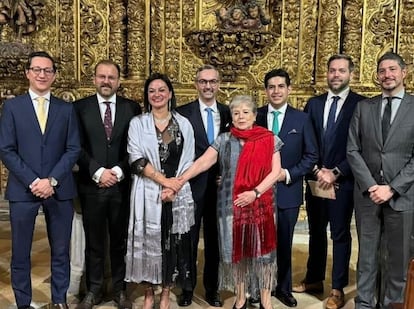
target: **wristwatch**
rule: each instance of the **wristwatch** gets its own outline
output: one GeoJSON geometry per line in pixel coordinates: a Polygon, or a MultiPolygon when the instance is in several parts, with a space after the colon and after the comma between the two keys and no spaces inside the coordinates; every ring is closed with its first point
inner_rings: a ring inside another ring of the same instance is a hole
{"type": "Polygon", "coordinates": [[[260,198],[261,194],[258,190],[259,189],[255,188],[253,190],[256,195],[256,199],[259,198],[260,198]]]}
{"type": "Polygon", "coordinates": [[[56,187],[58,185],[58,181],[53,177],[48,177],[49,182],[52,187],[56,187]]]}
{"type": "Polygon", "coordinates": [[[341,173],[338,167],[334,167],[336,168],[332,169],[332,173],[333,173],[335,177],[339,177],[341,174],[341,173]]]}

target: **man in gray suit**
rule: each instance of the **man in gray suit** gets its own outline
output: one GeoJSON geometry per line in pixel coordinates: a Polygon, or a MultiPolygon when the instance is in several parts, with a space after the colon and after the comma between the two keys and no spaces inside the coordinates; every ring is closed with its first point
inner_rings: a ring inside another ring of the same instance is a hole
{"type": "Polygon", "coordinates": [[[374,308],[377,301],[385,308],[391,303],[403,301],[406,278],[406,270],[410,259],[413,255],[414,183],[414,96],[405,92],[404,82],[407,72],[405,61],[397,54],[388,51],[377,62],[377,78],[382,91],[381,95],[359,102],[356,108],[351,122],[347,147],[347,157],[355,178],[355,188],[354,192],[356,221],[359,243],[357,278],[357,295],[355,301],[355,309],[374,308]],[[385,241],[385,287],[383,299],[378,299],[376,293],[376,278],[380,262],[379,248],[382,241],[385,241]]]}

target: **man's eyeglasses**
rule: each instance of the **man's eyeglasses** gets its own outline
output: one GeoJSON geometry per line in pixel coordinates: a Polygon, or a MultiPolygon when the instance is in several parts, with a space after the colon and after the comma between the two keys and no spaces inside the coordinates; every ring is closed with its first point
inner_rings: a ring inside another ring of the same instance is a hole
{"type": "Polygon", "coordinates": [[[197,80],[198,84],[202,86],[205,86],[209,83],[212,87],[213,85],[213,87],[218,85],[219,81],[215,79],[211,80],[199,79],[201,80],[197,80]]]}
{"type": "Polygon", "coordinates": [[[55,70],[52,68],[46,68],[34,67],[30,67],[29,70],[30,70],[36,75],[42,74],[41,73],[43,70],[44,74],[49,76],[55,74],[55,70]]]}

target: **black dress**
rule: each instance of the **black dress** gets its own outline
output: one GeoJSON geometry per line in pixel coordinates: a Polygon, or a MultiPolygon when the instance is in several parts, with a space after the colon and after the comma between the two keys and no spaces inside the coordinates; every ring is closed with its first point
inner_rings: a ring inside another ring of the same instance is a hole
{"type": "MultiPolygon", "coordinates": [[[[162,207],[161,221],[162,261],[162,285],[165,287],[176,285],[184,289],[191,290],[193,286],[191,273],[196,270],[191,270],[191,259],[192,245],[190,233],[181,234],[171,234],[171,228],[173,223],[172,206],[172,202],[163,202],[162,207]]],[[[166,177],[175,177],[176,173],[183,149],[183,140],[182,135],[179,130],[177,122],[171,119],[167,127],[161,132],[157,129],[161,167],[166,177]]]]}

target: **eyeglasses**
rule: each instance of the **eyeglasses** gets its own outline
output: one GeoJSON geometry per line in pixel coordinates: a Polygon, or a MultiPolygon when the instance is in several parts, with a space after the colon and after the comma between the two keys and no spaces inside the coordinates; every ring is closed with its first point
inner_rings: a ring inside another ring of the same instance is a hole
{"type": "Polygon", "coordinates": [[[209,83],[212,87],[213,85],[213,87],[218,85],[219,81],[215,79],[211,80],[199,79],[201,80],[197,80],[198,84],[202,86],[205,86],[209,83]]]}
{"type": "Polygon", "coordinates": [[[30,67],[29,70],[30,70],[36,75],[42,74],[41,73],[43,70],[44,74],[49,76],[55,74],[55,70],[52,68],[46,68],[34,67],[30,67]]]}

